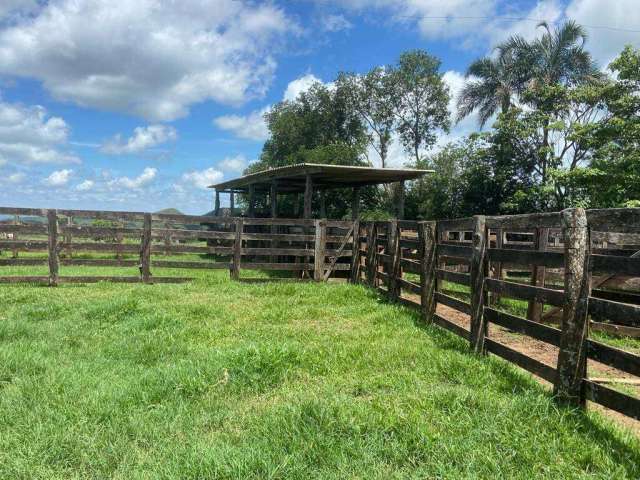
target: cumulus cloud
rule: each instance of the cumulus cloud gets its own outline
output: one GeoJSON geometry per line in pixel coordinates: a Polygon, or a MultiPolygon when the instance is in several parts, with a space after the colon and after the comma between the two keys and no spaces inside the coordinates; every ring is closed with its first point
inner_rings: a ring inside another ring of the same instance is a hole
{"type": "Polygon", "coordinates": [[[4,102],[0,102],[0,160],[21,164],[49,163],[53,164],[80,163],[79,158],[63,149],[68,140],[69,127],[62,118],[49,116],[46,110],[40,106],[26,106],[4,102]]]}
{"type": "Polygon", "coordinates": [[[244,139],[259,141],[263,141],[267,139],[269,134],[268,129],[264,120],[264,116],[269,110],[269,106],[262,109],[254,111],[245,116],[239,115],[226,115],[218,117],[214,120],[214,124],[220,129],[233,132],[236,137],[244,139]]]}
{"type": "Polygon", "coordinates": [[[192,185],[200,189],[206,189],[210,185],[220,182],[223,177],[223,172],[212,167],[211,167],[201,171],[193,171],[187,172],[182,175],[182,181],[186,184],[192,185]]]}
{"type": "MultiPolygon", "coordinates": [[[[267,105],[261,109],[251,112],[247,115],[227,115],[218,117],[214,119],[214,125],[223,130],[229,131],[239,138],[260,141],[264,141],[269,137],[269,132],[263,116],[271,110],[271,105],[267,105]]],[[[315,83],[322,83],[321,80],[312,74],[307,74],[292,81],[288,84],[283,96],[283,100],[291,101],[296,99],[300,93],[306,91],[315,83]]]]}
{"type": "Polygon", "coordinates": [[[108,181],[107,186],[112,189],[120,188],[131,189],[139,189],[151,183],[156,178],[158,171],[156,168],[146,167],[139,176],[132,178],[125,176],[119,177],[108,181]]]}
{"type": "Polygon", "coordinates": [[[158,125],[152,125],[145,127],[138,127],[134,129],[134,134],[125,141],[119,133],[114,138],[102,145],[101,151],[108,154],[118,155],[139,153],[156,146],[171,141],[177,140],[177,131],[172,126],[158,125]]]}
{"type": "Polygon", "coordinates": [[[319,20],[320,27],[324,30],[328,32],[336,32],[350,29],[354,26],[342,15],[338,14],[327,14],[322,16],[319,20]]]}
{"type": "Polygon", "coordinates": [[[87,191],[91,190],[94,187],[95,183],[93,180],[86,179],[74,188],[78,191],[87,191]]]}
{"type": "Polygon", "coordinates": [[[248,162],[244,155],[238,155],[233,157],[227,157],[218,163],[219,168],[225,171],[234,172],[239,172],[243,170],[246,166],[248,162]]]}
{"type": "Polygon", "coordinates": [[[172,120],[186,115],[191,105],[207,100],[234,105],[263,95],[270,84],[276,64],[271,52],[277,49],[277,42],[299,32],[299,27],[278,7],[270,3],[262,4],[229,0],[185,0],[178,2],[164,2],[161,9],[156,0],[60,0],[47,3],[32,16],[21,16],[0,31],[0,74],[38,79],[54,97],[84,106],[138,115],[152,121],[172,120]]]}
{"type": "Polygon", "coordinates": [[[64,186],[68,183],[71,178],[73,174],[73,170],[69,169],[64,169],[52,172],[44,181],[45,184],[52,187],[60,187],[64,186]]]}
{"type": "Polygon", "coordinates": [[[22,183],[26,180],[26,176],[24,173],[20,172],[16,172],[7,176],[6,178],[9,183],[16,184],[22,183]]]}

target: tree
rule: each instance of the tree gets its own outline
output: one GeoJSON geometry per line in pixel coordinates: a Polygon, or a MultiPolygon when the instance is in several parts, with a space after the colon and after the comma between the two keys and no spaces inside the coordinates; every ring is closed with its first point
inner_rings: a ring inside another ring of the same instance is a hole
{"type": "Polygon", "coordinates": [[[413,155],[417,164],[421,159],[420,150],[431,148],[436,142],[436,133],[439,129],[448,133],[450,124],[448,107],[449,97],[449,91],[439,72],[440,61],[436,58],[421,50],[415,50],[402,53],[397,66],[388,68],[393,87],[394,110],[398,122],[397,127],[400,138],[407,152],[413,155]]]}
{"type": "Polygon", "coordinates": [[[359,114],[369,129],[369,142],[381,158],[381,167],[385,168],[389,145],[391,141],[395,121],[394,110],[392,77],[384,67],[377,67],[362,75],[340,73],[337,82],[338,88],[342,88],[349,93],[353,107],[359,114]]]}
{"type": "Polygon", "coordinates": [[[526,75],[523,73],[524,69],[520,63],[520,59],[511,48],[505,48],[505,44],[496,46],[497,57],[484,57],[473,62],[468,68],[465,76],[467,80],[459,97],[457,106],[458,110],[457,121],[461,120],[469,115],[474,111],[478,110],[479,114],[480,128],[484,127],[487,121],[499,111],[503,114],[507,112],[512,105],[515,97],[522,91],[526,82],[526,75]]]}

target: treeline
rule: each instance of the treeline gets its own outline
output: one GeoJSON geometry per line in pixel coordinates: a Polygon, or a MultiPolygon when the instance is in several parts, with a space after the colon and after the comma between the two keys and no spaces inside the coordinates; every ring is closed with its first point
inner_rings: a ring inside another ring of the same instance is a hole
{"type": "MultiPolygon", "coordinates": [[[[436,173],[409,185],[405,209],[408,218],[439,219],[481,214],[501,214],[557,210],[571,206],[600,207],[640,206],[640,51],[627,46],[605,72],[601,71],[586,48],[587,35],[582,27],[570,21],[557,29],[541,23],[539,36],[531,42],[517,35],[496,46],[492,55],[475,61],[468,67],[466,83],[458,99],[457,112],[449,112],[450,93],[444,81],[439,60],[420,49],[403,53],[396,64],[373,69],[365,74],[341,73],[331,85],[316,84],[293,101],[278,102],[265,116],[270,133],[259,160],[248,169],[254,171],[301,162],[358,165],[372,165],[388,167],[390,145],[395,139],[401,143],[407,157],[404,166],[433,169],[436,173]],[[472,114],[477,115],[480,131],[433,151],[439,135],[449,132],[451,117],[459,121],[472,114]]],[[[394,190],[370,188],[364,194],[365,217],[386,217],[393,211],[394,190]]],[[[332,217],[348,216],[349,200],[346,194],[334,192],[327,203],[332,217]]],[[[296,199],[291,199],[284,207],[296,212],[296,199]]]]}

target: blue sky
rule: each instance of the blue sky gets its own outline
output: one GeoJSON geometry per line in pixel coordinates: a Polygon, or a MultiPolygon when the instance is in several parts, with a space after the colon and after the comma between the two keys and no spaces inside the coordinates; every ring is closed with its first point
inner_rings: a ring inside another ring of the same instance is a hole
{"type": "MultiPolygon", "coordinates": [[[[263,2],[236,0],[184,0],[180,2],[153,0],[0,0],[0,205],[16,206],[152,210],[173,206],[189,213],[203,213],[211,208],[211,193],[205,185],[237,176],[246,165],[257,158],[266,135],[262,115],[274,102],[293,97],[314,81],[331,82],[340,71],[364,72],[375,66],[394,63],[402,51],[419,47],[442,59],[442,71],[455,101],[467,65],[475,58],[490,53],[492,45],[512,34],[535,36],[537,19],[556,23],[572,17],[586,26],[590,36],[588,47],[603,67],[627,44],[640,45],[640,11],[637,0],[516,0],[295,0],[263,2]]],[[[470,116],[439,141],[439,146],[476,129],[476,119],[470,116]]],[[[402,165],[406,157],[397,143],[391,150],[391,164],[402,165]]]]}

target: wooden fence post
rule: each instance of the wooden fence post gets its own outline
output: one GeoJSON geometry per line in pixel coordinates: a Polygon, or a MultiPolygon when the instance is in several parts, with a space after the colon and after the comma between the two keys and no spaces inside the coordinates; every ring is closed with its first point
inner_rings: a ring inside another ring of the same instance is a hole
{"type": "Polygon", "coordinates": [[[324,271],[326,243],[326,219],[315,220],[315,237],[314,260],[314,281],[322,281],[324,276],[324,271]]]}
{"type": "Polygon", "coordinates": [[[233,251],[233,260],[232,267],[230,273],[231,279],[235,280],[239,280],[240,273],[242,246],[243,222],[243,218],[240,217],[235,220],[235,237],[233,251]]]}
{"type": "MultiPolygon", "coordinates": [[[[493,262],[491,266],[492,272],[492,277],[499,280],[503,280],[503,266],[502,262],[493,262]]],[[[502,249],[505,232],[500,228],[491,230],[495,233],[496,240],[495,243],[495,249],[502,249]]],[[[500,299],[500,295],[496,293],[489,293],[489,302],[491,306],[498,304],[500,299]]]]}
{"type": "Polygon", "coordinates": [[[397,278],[400,263],[399,259],[400,255],[399,249],[398,230],[398,223],[396,218],[388,222],[387,233],[387,244],[385,250],[388,256],[386,264],[387,278],[387,286],[388,292],[392,299],[397,299],[399,296],[399,285],[397,278]]]}
{"type": "Polygon", "coordinates": [[[470,267],[470,279],[471,299],[470,303],[471,315],[471,334],[470,339],[473,350],[477,353],[484,353],[484,338],[486,334],[486,323],[484,320],[483,312],[486,296],[484,289],[484,281],[486,274],[486,250],[487,246],[486,229],[486,220],[485,216],[479,215],[473,217],[474,221],[474,225],[471,262],[470,267]]]}
{"type": "Polygon", "coordinates": [[[436,264],[436,248],[437,240],[436,236],[437,226],[435,221],[429,222],[420,222],[418,230],[421,256],[421,270],[420,274],[421,296],[421,305],[426,322],[431,324],[436,305],[435,298],[436,274],[435,270],[436,264]]]}
{"type": "Polygon", "coordinates": [[[47,210],[48,234],[48,253],[49,275],[49,285],[55,287],[58,283],[59,266],[58,249],[58,227],[57,212],[54,208],[50,210],[47,210]]]}
{"type": "Polygon", "coordinates": [[[360,242],[360,224],[358,219],[354,220],[353,231],[352,253],[351,268],[350,281],[355,284],[359,283],[360,277],[360,269],[361,265],[360,250],[361,243],[360,242]]]}
{"type": "Polygon", "coordinates": [[[72,255],[73,249],[71,245],[73,239],[72,234],[70,230],[73,224],[73,220],[71,216],[68,216],[66,223],[67,229],[64,236],[64,242],[67,247],[65,254],[65,258],[71,259],[72,255]]]}
{"type": "Polygon", "coordinates": [[[586,341],[588,334],[588,298],[590,294],[590,240],[586,214],[583,208],[565,210],[561,212],[563,227],[565,263],[563,320],[557,366],[557,378],[554,388],[554,393],[561,402],[573,405],[584,405],[585,400],[581,390],[582,379],[586,377],[586,341]]]}
{"type": "Polygon", "coordinates": [[[372,221],[368,230],[367,245],[367,262],[366,277],[368,285],[372,287],[376,287],[377,255],[377,226],[374,220],[372,221]]]}
{"type": "Polygon", "coordinates": [[[141,241],[140,266],[141,278],[144,283],[150,283],[151,279],[150,265],[151,247],[152,240],[151,236],[152,218],[151,213],[145,213],[143,223],[143,232],[141,241]]]}
{"type": "MultiPolygon", "coordinates": [[[[538,251],[546,251],[548,242],[549,230],[548,228],[543,228],[537,227],[534,236],[534,249],[538,251]]],[[[528,305],[527,319],[539,322],[543,311],[544,304],[536,301],[530,301],[528,305]]],[[[531,284],[534,286],[539,286],[544,287],[545,281],[545,266],[533,265],[532,267],[531,284]]]]}
{"type": "MultiPolygon", "coordinates": [[[[16,225],[20,225],[21,221],[20,220],[20,216],[18,215],[14,215],[14,224],[16,225]]],[[[19,252],[18,248],[14,248],[12,257],[14,258],[18,258],[19,252]]],[[[14,232],[13,237],[14,242],[19,240],[18,232],[14,232]]]]}

